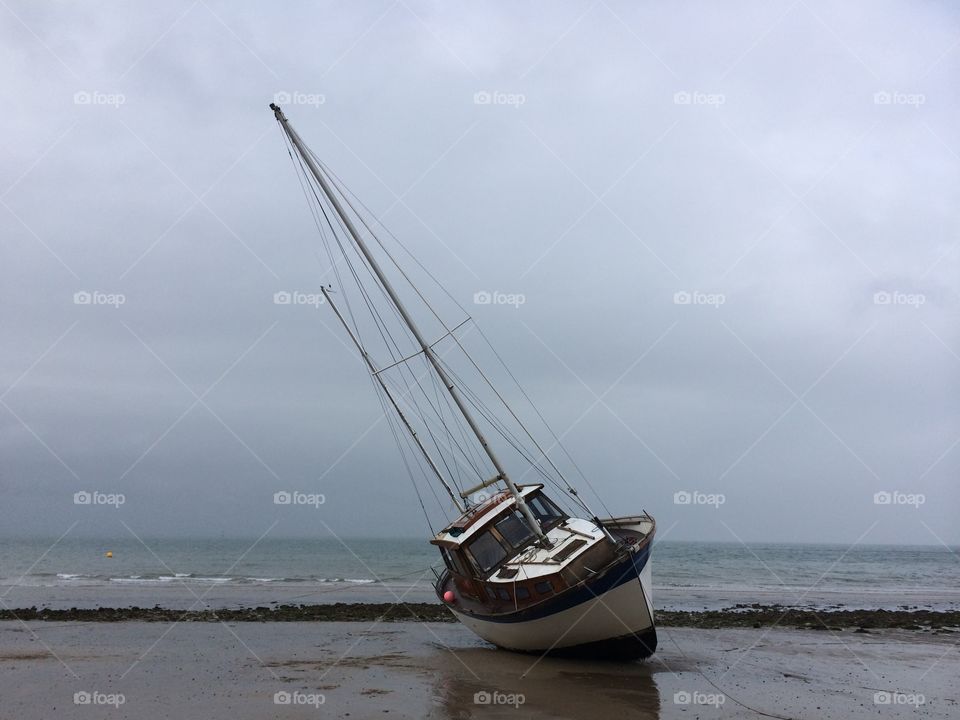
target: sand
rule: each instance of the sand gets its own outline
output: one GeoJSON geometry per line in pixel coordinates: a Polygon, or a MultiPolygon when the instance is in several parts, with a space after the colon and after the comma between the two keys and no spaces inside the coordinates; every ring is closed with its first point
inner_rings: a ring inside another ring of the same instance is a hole
{"type": "Polygon", "coordinates": [[[3,719],[92,718],[333,718],[723,718],[762,717],[743,705],[789,718],[960,718],[956,679],[960,673],[960,649],[955,635],[937,635],[901,630],[876,630],[868,634],[832,630],[663,628],[659,652],[647,662],[617,664],[541,658],[491,649],[458,624],[410,622],[255,622],[217,623],[0,621],[0,715],[3,719]]]}

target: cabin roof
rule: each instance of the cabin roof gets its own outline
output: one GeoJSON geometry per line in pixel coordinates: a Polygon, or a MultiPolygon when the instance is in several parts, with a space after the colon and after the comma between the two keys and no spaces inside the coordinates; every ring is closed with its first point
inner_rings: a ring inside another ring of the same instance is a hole
{"type": "Polygon", "coordinates": [[[504,563],[504,567],[515,569],[519,573],[511,578],[503,578],[496,572],[486,578],[487,582],[510,584],[520,580],[529,580],[553,575],[570,564],[597,544],[605,540],[603,530],[590,521],[574,518],[569,518],[560,525],[552,529],[547,535],[552,545],[548,548],[536,546],[504,563]]]}
{"type": "MultiPolygon", "coordinates": [[[[434,544],[446,546],[459,546],[473,537],[486,527],[491,520],[505,512],[507,508],[516,507],[516,500],[508,490],[498,492],[480,504],[472,507],[438,533],[431,541],[434,544]]],[[[525,498],[542,489],[542,484],[517,486],[521,496],[525,498]]]]}

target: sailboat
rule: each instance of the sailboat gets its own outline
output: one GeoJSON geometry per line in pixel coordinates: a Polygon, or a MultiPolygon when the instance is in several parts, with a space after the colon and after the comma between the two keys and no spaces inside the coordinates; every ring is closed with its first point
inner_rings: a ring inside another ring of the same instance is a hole
{"type": "Polygon", "coordinates": [[[503,649],[530,653],[635,659],[649,657],[657,647],[651,580],[651,551],[657,523],[648,513],[602,518],[591,510],[551,456],[560,438],[546,449],[467,349],[466,335],[476,323],[449,292],[443,302],[467,316],[460,322],[450,321],[416,278],[443,287],[302,141],[278,105],[270,104],[338,282],[336,291],[325,285],[321,293],[370,376],[429,524],[443,565],[435,572],[435,594],[460,622],[483,639],[503,649]],[[428,510],[429,494],[446,516],[437,528],[428,510]],[[397,246],[414,260],[408,266],[399,263],[397,246]],[[385,241],[385,232],[396,243],[392,251],[385,241]],[[458,367],[451,356],[467,360],[458,367]],[[531,473],[537,482],[521,482],[531,473]],[[499,447],[487,438],[499,436],[499,447]]]}

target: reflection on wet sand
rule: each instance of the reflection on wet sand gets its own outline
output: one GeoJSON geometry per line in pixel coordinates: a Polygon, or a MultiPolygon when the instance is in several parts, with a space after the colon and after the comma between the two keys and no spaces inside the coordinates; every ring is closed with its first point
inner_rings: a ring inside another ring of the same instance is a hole
{"type": "Polygon", "coordinates": [[[661,695],[655,676],[668,670],[656,661],[617,663],[539,657],[483,647],[448,650],[438,645],[430,663],[436,663],[437,675],[433,685],[434,710],[428,717],[456,720],[479,717],[579,718],[605,716],[655,719],[660,717],[661,695]]]}

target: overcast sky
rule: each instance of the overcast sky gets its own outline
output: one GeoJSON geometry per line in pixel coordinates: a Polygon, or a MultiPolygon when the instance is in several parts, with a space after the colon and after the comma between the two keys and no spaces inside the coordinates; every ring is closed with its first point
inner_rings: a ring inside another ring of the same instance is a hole
{"type": "Polygon", "coordinates": [[[0,176],[0,534],[17,535],[103,534],[260,536],[327,535],[320,522],[351,536],[425,533],[423,520],[365,372],[345,347],[328,307],[274,304],[277,291],[316,292],[327,263],[268,103],[278,97],[305,140],[475,315],[610,507],[621,513],[652,512],[665,539],[958,543],[960,342],[957,287],[960,166],[960,13],[948,3],[832,2],[671,3],[575,2],[421,2],[251,3],[188,1],[126,4],[8,2],[0,9],[2,121],[0,176]],[[325,494],[322,508],[276,506],[272,494],[285,489],[325,494]],[[76,505],[75,492],[123,493],[122,507],[76,505]],[[473,304],[480,292],[522,295],[522,303],[473,304]]]}

